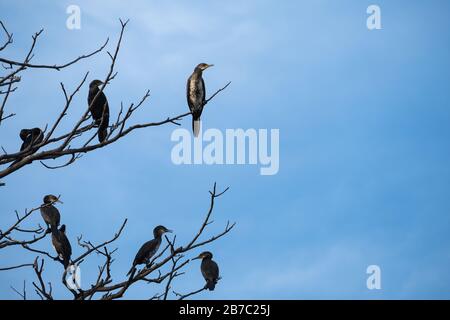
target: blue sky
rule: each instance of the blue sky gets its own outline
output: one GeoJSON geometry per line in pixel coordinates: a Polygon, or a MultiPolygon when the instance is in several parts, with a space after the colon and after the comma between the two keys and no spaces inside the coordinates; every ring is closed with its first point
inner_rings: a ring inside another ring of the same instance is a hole
{"type": "MultiPolygon", "coordinates": [[[[228,220],[238,222],[232,233],[207,247],[215,256],[223,278],[214,292],[202,292],[197,299],[309,299],[450,298],[450,202],[449,198],[450,76],[450,4],[446,1],[285,1],[281,4],[270,1],[172,1],[164,4],[156,1],[97,1],[30,1],[0,2],[0,18],[14,34],[14,45],[0,55],[22,58],[30,43],[32,32],[45,28],[36,50],[35,62],[49,63],[62,62],[98,47],[109,35],[111,51],[120,29],[118,18],[130,18],[117,64],[118,77],[106,89],[112,115],[117,115],[121,100],[126,104],[139,100],[148,88],[153,96],[136,115],[133,122],[151,121],[186,112],[185,82],[197,62],[215,63],[205,74],[208,93],[232,80],[231,86],[210,104],[204,114],[204,126],[209,128],[280,129],[280,172],[273,176],[260,176],[257,165],[176,166],[170,161],[172,125],[137,131],[110,147],[88,154],[68,168],[49,172],[37,162],[3,179],[8,185],[0,190],[0,229],[14,221],[14,211],[38,206],[46,193],[61,194],[64,204],[59,207],[76,255],[82,252],[76,244],[76,235],[98,242],[112,236],[124,218],[130,219],[124,234],[112,247],[119,247],[113,274],[115,280],[123,279],[139,246],[151,237],[153,226],[162,224],[176,231],[178,240],[186,242],[196,232],[209,204],[208,191],[216,180],[220,189],[230,185],[230,191],[219,200],[207,236],[221,231],[228,220]],[[373,264],[381,266],[382,290],[366,289],[366,267],[373,264]],[[65,9],[72,3],[81,7],[81,30],[67,30],[65,9]],[[375,3],[381,7],[382,30],[368,31],[366,8],[375,3]]],[[[18,115],[1,124],[0,144],[11,152],[19,147],[18,131],[23,127],[46,126],[64,106],[59,81],[72,89],[89,70],[89,80],[105,77],[110,59],[104,52],[63,71],[32,70],[25,72],[19,89],[11,98],[7,108],[18,115]]],[[[0,272],[0,299],[18,298],[9,285],[20,287],[26,278],[31,293],[32,271],[0,272]]],[[[187,266],[188,274],[174,283],[175,291],[186,292],[203,286],[198,261],[187,266]]],[[[21,250],[9,249],[0,251],[0,266],[30,262],[35,256],[21,250]]],[[[86,108],[87,85],[73,102],[72,113],[59,129],[67,129],[86,108]]],[[[54,293],[69,297],[60,283],[61,266],[48,263],[44,277],[54,283],[54,293]]],[[[127,298],[148,298],[164,288],[145,284],[130,288],[127,298]]],[[[95,257],[82,268],[83,285],[92,282],[99,259],[95,257]]],[[[48,238],[36,247],[52,250],[48,238]]],[[[42,222],[38,213],[30,221],[30,225],[42,222]]],[[[183,127],[190,128],[190,120],[182,120],[183,127]]]]}

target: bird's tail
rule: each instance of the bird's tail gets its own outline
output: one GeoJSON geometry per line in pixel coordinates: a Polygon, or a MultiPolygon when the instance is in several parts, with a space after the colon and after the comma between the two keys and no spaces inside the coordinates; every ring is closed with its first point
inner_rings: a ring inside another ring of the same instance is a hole
{"type": "Polygon", "coordinates": [[[63,261],[63,265],[65,270],[67,270],[68,266],[69,268],[70,262],[70,258],[68,257],[69,258],[64,258],[63,261]]]}
{"type": "Polygon", "coordinates": [[[200,131],[201,125],[200,117],[196,118],[193,117],[192,124],[193,131],[194,135],[194,137],[198,137],[200,131]]]}
{"type": "Polygon", "coordinates": [[[98,134],[98,138],[100,143],[102,143],[106,138],[108,134],[107,127],[108,129],[109,123],[109,110],[105,109],[102,115],[101,121],[99,125],[98,134]]]}
{"type": "Polygon", "coordinates": [[[213,291],[215,288],[215,286],[217,282],[216,281],[208,280],[207,281],[205,286],[208,290],[213,291]]]}
{"type": "Polygon", "coordinates": [[[108,133],[106,128],[102,129],[103,128],[99,128],[98,131],[98,139],[101,144],[106,138],[108,133]]]}

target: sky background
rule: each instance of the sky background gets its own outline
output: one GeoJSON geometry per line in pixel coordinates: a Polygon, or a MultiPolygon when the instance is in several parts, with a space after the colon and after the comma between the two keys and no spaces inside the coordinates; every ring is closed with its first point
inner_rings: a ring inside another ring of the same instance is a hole
{"type": "MultiPolygon", "coordinates": [[[[349,299],[450,298],[450,144],[450,42],[450,3],[446,1],[367,1],[363,0],[327,1],[171,1],[165,4],[158,1],[10,1],[0,0],[0,18],[14,35],[14,43],[0,56],[23,60],[34,32],[45,29],[37,45],[34,63],[60,63],[96,49],[109,36],[108,50],[113,51],[120,29],[118,18],[130,19],[117,63],[118,77],[105,89],[113,119],[117,114],[121,103],[137,102],[149,88],[152,96],[129,124],[154,121],[186,112],[185,81],[199,62],[215,63],[204,75],[209,94],[231,80],[231,86],[207,105],[203,118],[204,128],[280,129],[280,170],[275,176],[261,176],[257,165],[175,166],[171,161],[171,133],[176,127],[169,125],[137,131],[109,147],[89,153],[68,168],[49,171],[36,162],[1,180],[8,184],[0,189],[0,229],[15,221],[14,211],[39,206],[45,194],[60,194],[64,204],[58,206],[76,257],[83,251],[75,242],[78,234],[97,243],[110,238],[125,218],[130,219],[122,237],[110,247],[119,249],[113,268],[114,281],[123,280],[140,245],[151,238],[154,226],[162,224],[175,231],[179,242],[187,243],[197,231],[209,206],[209,190],[217,180],[219,190],[230,185],[230,190],[217,201],[212,224],[204,234],[205,238],[223,230],[227,220],[238,222],[236,228],[225,237],[203,248],[213,252],[223,277],[214,292],[203,292],[195,297],[205,299],[349,299]],[[66,29],[66,8],[73,3],[81,7],[81,30],[66,29]],[[373,3],[381,7],[382,30],[368,30],[366,8],[373,3]],[[380,265],[382,290],[368,290],[366,268],[373,264],[380,265]]],[[[59,81],[72,91],[88,70],[89,80],[105,78],[110,61],[106,51],[62,71],[32,70],[25,71],[19,88],[10,98],[6,110],[18,115],[1,123],[0,144],[11,153],[20,147],[19,129],[51,124],[64,105],[59,81]]],[[[0,299],[18,299],[9,286],[20,288],[25,278],[32,298],[33,271],[0,272],[0,299]]],[[[197,260],[186,266],[187,275],[174,281],[173,289],[184,294],[204,285],[197,260]]],[[[31,262],[36,255],[10,247],[0,251],[0,267],[31,262]]],[[[58,130],[63,133],[86,109],[87,83],[73,101],[70,114],[58,130]]],[[[61,266],[47,261],[44,278],[53,282],[55,297],[71,298],[60,282],[61,266]]],[[[127,298],[147,299],[164,289],[164,285],[139,284],[129,289],[127,298]]],[[[94,257],[82,265],[82,285],[86,287],[93,281],[101,259],[94,257]]],[[[33,226],[42,222],[38,212],[23,226],[33,226]]],[[[34,247],[52,251],[48,237],[34,247]]],[[[190,129],[190,119],[184,119],[181,126],[190,129]]]]}

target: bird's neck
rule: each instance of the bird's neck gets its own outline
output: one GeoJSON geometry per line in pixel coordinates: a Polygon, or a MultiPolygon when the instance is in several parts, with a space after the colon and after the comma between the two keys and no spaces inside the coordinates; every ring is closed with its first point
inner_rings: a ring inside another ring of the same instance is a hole
{"type": "Polygon", "coordinates": [[[195,69],[193,75],[193,76],[198,78],[202,77],[202,72],[204,72],[200,69],[195,69]]]}
{"type": "Polygon", "coordinates": [[[162,235],[154,235],[154,239],[158,241],[162,241],[162,235]]]}
{"type": "Polygon", "coordinates": [[[89,92],[98,92],[99,90],[100,89],[96,86],[92,87],[91,86],[89,90],[91,91],[89,92]]]}

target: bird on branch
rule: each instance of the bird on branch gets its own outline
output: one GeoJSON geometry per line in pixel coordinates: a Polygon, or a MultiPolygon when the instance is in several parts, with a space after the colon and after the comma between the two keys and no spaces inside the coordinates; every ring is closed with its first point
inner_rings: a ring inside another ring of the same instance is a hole
{"type": "Polygon", "coordinates": [[[149,261],[155,254],[158,250],[162,241],[162,235],[165,233],[171,233],[172,231],[163,226],[159,225],[159,226],[155,227],[153,231],[154,239],[151,240],[143,244],[137,253],[134,260],[131,268],[127,274],[127,276],[133,273],[136,269],[136,265],[143,264],[148,265],[149,261]]]}
{"type": "Polygon", "coordinates": [[[201,266],[201,272],[206,282],[205,288],[209,289],[210,291],[214,290],[218,280],[219,280],[219,268],[216,262],[212,260],[213,256],[211,252],[207,251],[205,251],[195,258],[192,260],[198,259],[202,259],[201,266]]]}
{"type": "MultiPolygon", "coordinates": [[[[23,142],[20,149],[20,152],[33,150],[32,151],[32,153],[36,152],[38,148],[32,148],[42,142],[44,137],[42,130],[39,128],[33,128],[31,129],[22,129],[19,134],[19,136],[23,142]]],[[[11,166],[19,162],[23,159],[23,157],[19,157],[9,166],[11,166]]]]}
{"type": "Polygon", "coordinates": [[[103,142],[107,136],[107,130],[109,123],[109,107],[107,99],[104,93],[100,91],[99,86],[103,84],[103,82],[99,80],[94,80],[90,83],[89,88],[88,101],[89,109],[94,120],[96,125],[98,126],[98,138],[99,142],[103,142]]]}
{"type": "Polygon", "coordinates": [[[43,203],[40,208],[41,215],[47,226],[48,227],[47,232],[52,231],[57,231],[57,227],[59,226],[60,222],[60,214],[58,210],[53,204],[57,202],[62,203],[59,199],[59,198],[53,195],[46,195],[43,200],[43,203]]]}
{"type": "Polygon", "coordinates": [[[65,270],[69,266],[72,253],[72,250],[71,245],[67,237],[65,231],[66,231],[66,227],[64,224],[60,227],[59,231],[56,227],[52,232],[52,243],[54,248],[58,255],[58,257],[62,260],[65,270]]]}
{"type": "Polygon", "coordinates": [[[192,74],[188,79],[187,84],[187,100],[189,108],[192,114],[192,126],[194,137],[198,137],[200,129],[200,118],[205,104],[206,90],[204,81],[202,77],[203,71],[208,68],[214,66],[205,63],[201,63],[197,65],[192,74]]]}
{"type": "Polygon", "coordinates": [[[41,129],[39,128],[33,128],[31,129],[23,129],[21,130],[19,135],[23,142],[21,146],[20,151],[23,151],[28,149],[35,145],[40,144],[43,140],[43,133],[41,129]]]}

